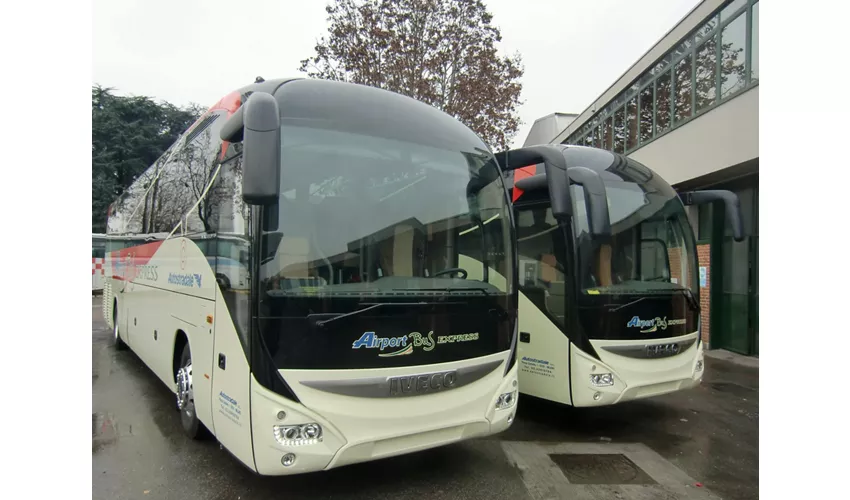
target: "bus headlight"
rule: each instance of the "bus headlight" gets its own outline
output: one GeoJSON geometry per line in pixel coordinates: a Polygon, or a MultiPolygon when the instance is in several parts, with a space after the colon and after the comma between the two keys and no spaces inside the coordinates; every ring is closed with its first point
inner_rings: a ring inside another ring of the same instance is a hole
{"type": "Polygon", "coordinates": [[[613,381],[613,373],[601,373],[599,374],[591,374],[590,377],[591,384],[598,387],[601,386],[612,386],[614,382],[613,381]]]}
{"type": "Polygon", "coordinates": [[[302,425],[273,425],[275,439],[282,445],[287,446],[297,446],[315,444],[322,441],[322,429],[320,425],[316,423],[310,423],[302,425]]]}
{"type": "Polygon", "coordinates": [[[497,398],[496,405],[496,410],[502,410],[510,408],[515,405],[516,399],[516,391],[512,391],[507,393],[502,394],[497,398]]]}

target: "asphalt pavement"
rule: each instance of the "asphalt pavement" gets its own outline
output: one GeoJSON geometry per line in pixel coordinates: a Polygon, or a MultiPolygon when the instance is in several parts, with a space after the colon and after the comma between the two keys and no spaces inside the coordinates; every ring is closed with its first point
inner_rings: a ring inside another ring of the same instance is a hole
{"type": "Polygon", "coordinates": [[[552,498],[621,499],[714,499],[745,500],[758,498],[758,434],[759,393],[758,368],[715,357],[706,357],[706,374],[701,386],[688,391],[603,408],[577,409],[521,395],[517,417],[512,427],[502,434],[408,455],[304,475],[285,477],[259,477],[243,466],[212,439],[193,441],[183,435],[172,394],[132,352],[111,349],[111,332],[102,319],[99,296],[92,299],[92,392],[92,459],[93,499],[239,500],[283,498],[408,499],[547,499],[552,498]]]}

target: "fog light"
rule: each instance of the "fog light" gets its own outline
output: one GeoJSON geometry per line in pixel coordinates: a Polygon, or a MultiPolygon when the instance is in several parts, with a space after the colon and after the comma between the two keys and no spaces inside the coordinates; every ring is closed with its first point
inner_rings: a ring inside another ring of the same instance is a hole
{"type": "Polygon", "coordinates": [[[514,414],[512,413],[507,419],[507,423],[510,424],[511,424],[514,418],[514,414]]]}
{"type": "Polygon", "coordinates": [[[695,371],[698,372],[702,371],[703,369],[703,360],[698,360],[696,364],[695,371]]]}
{"type": "Polygon", "coordinates": [[[590,380],[593,386],[613,386],[613,373],[601,373],[599,374],[590,374],[590,380]]]}
{"type": "Polygon", "coordinates": [[[322,429],[320,425],[316,423],[310,423],[302,425],[275,425],[273,428],[275,438],[282,446],[297,446],[315,444],[322,441],[322,429]]]}
{"type": "Polygon", "coordinates": [[[278,420],[282,420],[286,417],[286,413],[283,411],[279,411],[277,414],[277,418],[278,420]]]}
{"type": "Polygon", "coordinates": [[[282,457],[281,462],[283,466],[288,467],[294,464],[296,459],[296,455],[292,453],[288,453],[282,457]]]}
{"type": "Polygon", "coordinates": [[[516,398],[516,391],[512,391],[507,393],[502,394],[497,398],[496,405],[496,410],[503,410],[511,407],[515,404],[516,398]]]}
{"type": "Polygon", "coordinates": [[[596,401],[600,400],[601,398],[601,393],[599,392],[595,392],[593,395],[593,399],[596,401]]]}

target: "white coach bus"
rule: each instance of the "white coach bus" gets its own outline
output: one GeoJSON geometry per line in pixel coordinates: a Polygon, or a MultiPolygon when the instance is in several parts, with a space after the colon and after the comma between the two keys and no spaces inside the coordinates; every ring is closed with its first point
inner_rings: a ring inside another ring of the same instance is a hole
{"type": "Polygon", "coordinates": [[[211,434],[244,465],[262,475],[282,475],[322,470],[412,452],[502,431],[510,427],[516,411],[517,369],[515,357],[517,295],[510,201],[493,154],[471,130],[434,108],[398,94],[355,84],[305,79],[258,80],[215,104],[110,207],[107,233],[120,242],[107,253],[104,313],[118,348],[129,347],[174,393],[184,429],[192,437],[211,434]]]}
{"type": "Polygon", "coordinates": [[[684,208],[688,205],[721,201],[736,240],[743,239],[739,201],[734,193],[718,190],[677,193],[666,181],[649,168],[625,156],[600,149],[569,145],[534,146],[497,154],[511,195],[515,219],[520,318],[518,343],[519,385],[521,393],[577,407],[609,405],[691,388],[700,383],[703,375],[703,344],[700,337],[700,307],[695,237],[684,208]]]}

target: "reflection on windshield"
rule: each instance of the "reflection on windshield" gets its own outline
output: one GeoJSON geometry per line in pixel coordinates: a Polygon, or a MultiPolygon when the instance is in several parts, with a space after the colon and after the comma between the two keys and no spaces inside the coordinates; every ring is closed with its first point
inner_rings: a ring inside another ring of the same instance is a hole
{"type": "Polygon", "coordinates": [[[495,168],[484,155],[442,150],[420,145],[329,130],[283,126],[281,201],[266,214],[262,241],[261,280],[269,294],[325,295],[373,293],[395,295],[403,292],[409,294],[430,290],[477,290],[486,293],[503,293],[509,290],[510,234],[505,193],[500,176],[476,193],[467,196],[467,186],[482,168],[495,168]]]}
{"type": "Polygon", "coordinates": [[[696,290],[695,275],[695,249],[691,229],[682,205],[674,191],[650,184],[605,180],[613,235],[608,239],[593,238],[588,231],[587,214],[583,192],[575,185],[572,192],[576,209],[574,224],[581,272],[581,286],[585,293],[648,293],[684,289],[696,290]]]}

